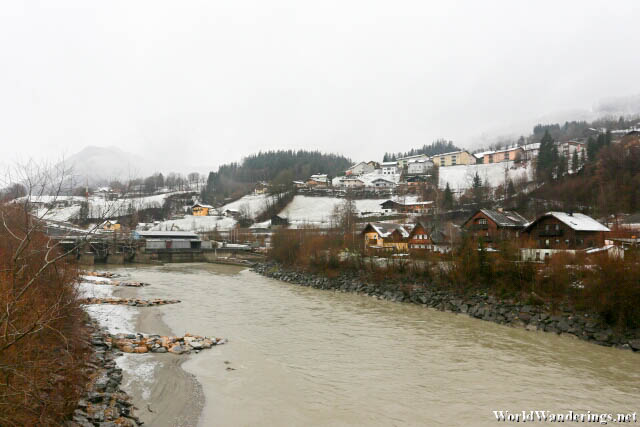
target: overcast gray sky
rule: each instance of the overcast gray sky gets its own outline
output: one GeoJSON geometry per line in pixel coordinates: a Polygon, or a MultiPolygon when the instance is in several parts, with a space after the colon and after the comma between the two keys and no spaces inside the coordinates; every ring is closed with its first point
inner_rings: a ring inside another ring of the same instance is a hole
{"type": "Polygon", "coordinates": [[[385,151],[403,151],[443,137],[467,148],[493,136],[511,132],[528,133],[538,118],[591,111],[604,99],[640,94],[640,1],[376,1],[160,1],[55,1],[3,1],[0,10],[0,154],[5,160],[16,156],[68,156],[88,145],[116,146],[130,152],[149,155],[151,162],[176,165],[176,169],[207,169],[257,151],[276,148],[304,148],[343,153],[355,159],[379,159],[385,151]]]}

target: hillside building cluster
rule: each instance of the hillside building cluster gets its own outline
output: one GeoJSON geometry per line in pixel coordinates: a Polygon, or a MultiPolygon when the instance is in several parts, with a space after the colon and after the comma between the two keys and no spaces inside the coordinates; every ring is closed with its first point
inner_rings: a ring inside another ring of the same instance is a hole
{"type": "Polygon", "coordinates": [[[477,243],[478,247],[493,253],[499,249],[500,243],[505,241],[514,242],[520,251],[520,256],[523,261],[543,261],[558,253],[576,254],[581,252],[586,254],[606,251],[612,256],[624,256],[620,243],[606,238],[610,229],[587,215],[579,213],[550,211],[531,221],[514,211],[480,209],[473,214],[459,227],[450,224],[447,228],[432,226],[420,221],[412,226],[389,223],[369,223],[363,228],[362,234],[365,251],[369,253],[386,252],[401,254],[427,251],[445,253],[451,250],[452,242],[465,236],[477,243]]]}

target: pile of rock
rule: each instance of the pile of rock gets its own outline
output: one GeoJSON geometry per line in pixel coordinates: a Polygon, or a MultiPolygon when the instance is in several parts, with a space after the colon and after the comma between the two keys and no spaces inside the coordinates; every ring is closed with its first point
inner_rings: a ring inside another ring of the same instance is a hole
{"type": "Polygon", "coordinates": [[[115,273],[109,272],[86,271],[82,271],[81,274],[88,276],[106,278],[110,278],[119,277],[119,275],[115,273]]]}
{"type": "Polygon", "coordinates": [[[117,286],[130,287],[140,287],[149,286],[149,284],[148,283],[140,282],[120,281],[114,280],[110,280],[112,281],[103,281],[93,282],[94,284],[103,285],[117,286]]]}
{"type": "Polygon", "coordinates": [[[116,355],[108,342],[107,333],[93,325],[95,329],[90,338],[90,343],[94,350],[93,360],[88,364],[91,372],[92,381],[88,384],[87,391],[84,398],[79,401],[71,419],[65,424],[69,426],[100,426],[104,425],[134,427],[143,423],[134,415],[134,408],[130,398],[120,387],[122,380],[122,370],[116,366],[115,359],[116,355]]]}
{"type": "Polygon", "coordinates": [[[177,354],[190,353],[193,349],[197,354],[200,350],[210,348],[216,345],[221,345],[226,343],[226,339],[192,335],[187,333],[183,337],[154,335],[132,334],[117,334],[111,336],[109,342],[115,348],[127,353],[145,353],[149,352],[158,353],[172,353],[177,354]]]}
{"type": "Polygon", "coordinates": [[[104,298],[88,297],[90,298],[85,298],[79,301],[83,304],[101,304],[124,305],[139,307],[147,307],[163,305],[180,303],[180,300],[156,299],[149,300],[134,298],[118,298],[112,297],[104,298]]]}

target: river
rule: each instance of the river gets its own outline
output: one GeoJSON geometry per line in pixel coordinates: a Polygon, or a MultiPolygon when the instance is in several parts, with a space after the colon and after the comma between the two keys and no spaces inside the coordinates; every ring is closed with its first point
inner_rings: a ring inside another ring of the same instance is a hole
{"type": "Polygon", "coordinates": [[[507,327],[461,315],[441,312],[416,305],[383,301],[364,296],[312,289],[265,278],[244,268],[210,264],[170,264],[163,266],[122,268],[133,279],[153,284],[138,291],[140,297],[181,298],[182,304],[146,309],[162,311],[164,321],[175,334],[190,333],[227,337],[229,344],[189,356],[183,368],[194,375],[202,386],[206,402],[199,425],[239,426],[442,425],[495,425],[494,410],[548,410],[558,412],[633,412],[640,409],[640,355],[587,343],[568,337],[507,327]]]}

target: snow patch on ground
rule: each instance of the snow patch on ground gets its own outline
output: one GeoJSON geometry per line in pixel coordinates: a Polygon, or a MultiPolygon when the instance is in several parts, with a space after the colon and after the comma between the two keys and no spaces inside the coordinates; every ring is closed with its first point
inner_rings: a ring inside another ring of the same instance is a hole
{"type": "MultiPolygon", "coordinates": [[[[86,312],[104,328],[111,334],[122,333],[134,333],[135,329],[135,319],[137,312],[135,307],[119,305],[99,304],[90,304],[83,307],[86,312]]],[[[98,284],[96,280],[92,283],[84,280],[78,284],[78,291],[82,297],[109,297],[113,295],[114,288],[108,285],[98,284]]],[[[92,279],[103,279],[94,277],[92,279]]],[[[110,279],[105,280],[110,281],[110,279]]]]}
{"type": "MultiPolygon", "coordinates": [[[[330,224],[332,214],[335,208],[345,202],[345,198],[321,197],[314,197],[298,195],[294,197],[291,203],[280,212],[279,216],[288,218],[291,225],[295,227],[307,224],[322,226],[326,226],[330,224]]],[[[354,201],[356,209],[359,214],[368,213],[382,213],[381,204],[389,199],[363,199],[354,201]]],[[[404,203],[411,203],[417,201],[417,196],[408,196],[397,200],[404,203]]]]}
{"type": "Polygon", "coordinates": [[[78,293],[81,298],[102,298],[109,297],[113,295],[113,291],[110,286],[98,285],[94,283],[86,282],[80,282],[77,286],[78,293]]]}
{"type": "Polygon", "coordinates": [[[274,197],[266,194],[260,194],[258,195],[247,195],[222,207],[221,210],[223,212],[229,210],[241,211],[245,209],[248,211],[250,217],[255,219],[259,215],[266,210],[269,200],[273,200],[274,197]]]}
{"type": "Polygon", "coordinates": [[[444,189],[448,183],[451,189],[455,191],[465,190],[472,187],[473,179],[477,172],[483,183],[488,183],[492,188],[505,183],[505,168],[509,179],[513,180],[520,179],[523,177],[530,181],[533,173],[533,169],[531,161],[525,165],[515,165],[514,162],[501,162],[490,164],[464,165],[443,167],[439,168],[439,187],[444,189]]]}
{"type": "Polygon", "coordinates": [[[123,353],[120,357],[116,358],[116,364],[125,372],[123,384],[123,389],[128,390],[132,390],[132,388],[138,388],[142,398],[147,401],[151,396],[151,389],[155,381],[154,370],[162,364],[157,361],[151,360],[151,354],[143,354],[123,353]]]}

